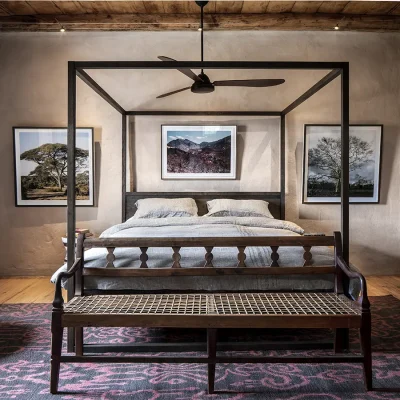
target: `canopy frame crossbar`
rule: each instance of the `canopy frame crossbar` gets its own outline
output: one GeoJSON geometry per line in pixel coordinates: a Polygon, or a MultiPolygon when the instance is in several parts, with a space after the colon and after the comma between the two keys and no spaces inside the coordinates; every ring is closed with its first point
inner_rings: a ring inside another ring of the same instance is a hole
{"type": "MultiPolygon", "coordinates": [[[[349,262],[349,62],[313,62],[289,61],[164,61],[68,61],[68,128],[67,145],[68,149],[67,206],[68,270],[72,267],[75,257],[76,204],[75,197],[75,164],[77,96],[76,87],[77,76],[117,111],[121,114],[122,152],[122,218],[124,218],[126,196],[126,148],[127,120],[128,116],[162,115],[171,116],[280,116],[280,165],[281,173],[280,186],[282,214],[285,215],[286,157],[285,150],[286,115],[317,93],[336,78],[341,77],[341,142],[342,146],[341,173],[341,224],[343,255],[344,261],[349,262]],[[165,70],[178,68],[201,69],[207,69],[286,70],[328,70],[327,74],[309,89],[281,111],[175,111],[153,110],[126,110],[89,75],[85,70],[99,69],[103,70],[136,69],[152,69],[165,70]]],[[[70,279],[69,283],[68,298],[73,296],[73,283],[70,279]]],[[[73,346],[73,335],[68,334],[68,347],[73,346]]]]}

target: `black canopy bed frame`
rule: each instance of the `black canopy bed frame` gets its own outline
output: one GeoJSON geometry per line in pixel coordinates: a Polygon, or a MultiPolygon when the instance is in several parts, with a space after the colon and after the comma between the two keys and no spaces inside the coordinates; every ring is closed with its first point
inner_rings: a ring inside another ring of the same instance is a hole
{"type": "MultiPolygon", "coordinates": [[[[125,221],[127,217],[131,215],[138,193],[127,191],[126,181],[127,117],[132,116],[273,116],[280,117],[280,174],[280,192],[259,194],[272,199],[274,204],[279,196],[280,219],[285,219],[285,189],[286,181],[285,134],[286,130],[285,123],[286,115],[322,89],[336,78],[341,77],[341,143],[342,149],[341,170],[341,229],[344,261],[349,262],[349,62],[343,62],[257,61],[136,61],[69,61],[68,67],[68,171],[73,171],[68,174],[67,222],[68,254],[68,269],[72,266],[75,255],[74,243],[76,223],[76,203],[74,195],[75,191],[75,166],[74,161],[76,140],[75,136],[76,124],[76,76],[81,79],[116,110],[121,114],[122,122],[122,220],[125,221]],[[293,70],[326,70],[331,71],[299,97],[281,111],[164,111],[126,110],[101,87],[85,70],[154,69],[165,70],[178,68],[203,69],[293,70]]],[[[228,195],[233,197],[233,193],[224,193],[228,195]]],[[[241,195],[247,195],[244,191],[241,195]]]]}
{"type": "MultiPolygon", "coordinates": [[[[60,275],[68,277],[68,300],[85,295],[83,281],[84,275],[97,275],[96,271],[83,271],[83,248],[106,247],[110,253],[107,257],[108,266],[113,267],[113,252],[116,247],[141,247],[141,268],[121,271],[115,268],[101,269],[99,276],[115,273],[120,276],[193,276],[227,274],[235,275],[261,273],[265,275],[308,273],[319,274],[329,272],[335,275],[335,293],[345,295],[359,305],[363,315],[361,327],[365,331],[364,356],[359,356],[348,362],[363,362],[367,380],[367,387],[370,388],[370,357],[368,341],[370,325],[369,306],[364,279],[360,274],[348,271],[349,251],[349,62],[321,62],[217,61],[213,62],[191,61],[168,61],[164,62],[140,61],[69,61],[68,66],[68,197],[67,201],[68,211],[68,272],[60,275]],[[204,214],[204,201],[214,198],[253,199],[267,200],[271,206],[271,212],[276,218],[285,219],[285,125],[286,115],[334,80],[341,77],[341,137],[342,141],[341,180],[341,232],[333,236],[320,237],[306,236],[295,237],[225,238],[114,238],[92,239],[80,238],[75,252],[76,205],[75,200],[75,180],[76,80],[77,76],[121,114],[122,126],[122,220],[125,221],[135,213],[135,201],[141,198],[152,197],[193,197],[199,206],[200,214],[204,214]],[[132,116],[275,116],[280,118],[280,192],[202,193],[144,193],[127,191],[127,117],[132,116]],[[126,110],[90,77],[86,71],[94,69],[158,69],[163,70],[180,68],[199,69],[231,69],[266,70],[274,69],[285,70],[328,70],[328,74],[281,111],[161,111],[126,110]],[[273,260],[269,268],[245,268],[245,247],[258,245],[271,247],[273,260]],[[214,245],[237,247],[239,251],[237,268],[212,268],[212,249],[214,245]],[[304,248],[304,266],[298,270],[288,267],[280,268],[277,262],[279,246],[296,246],[304,248]],[[173,248],[173,264],[169,271],[147,267],[147,251],[149,247],[173,248]],[[204,268],[181,268],[179,250],[181,246],[194,247],[204,247],[206,251],[204,268]],[[335,265],[331,267],[310,267],[310,246],[335,246],[335,265]],[[356,299],[349,292],[349,278],[358,278],[361,283],[361,290],[356,299]]],[[[83,352],[112,351],[106,346],[94,346],[92,350],[84,348],[82,337],[85,324],[82,319],[63,326],[68,327],[68,352],[77,352],[75,357],[69,358],[73,362],[86,362],[87,356],[83,356],[83,352]]],[[[63,312],[60,276],[57,282],[56,296],[53,305],[53,337],[59,337],[63,312]]],[[[348,347],[348,327],[358,326],[358,322],[354,325],[331,326],[335,331],[335,350],[340,351],[348,347]]],[[[52,377],[52,391],[57,390],[57,385],[60,360],[67,361],[67,357],[61,357],[60,341],[53,347],[54,373],[52,377]]],[[[210,329],[208,347],[210,360],[216,361],[211,354],[216,350],[215,330],[210,329]]],[[[209,370],[209,379],[212,379],[214,362],[209,370]]],[[[96,357],[101,362],[106,362],[106,358],[96,357]]],[[[112,323],[98,326],[116,326],[112,323]]]]}

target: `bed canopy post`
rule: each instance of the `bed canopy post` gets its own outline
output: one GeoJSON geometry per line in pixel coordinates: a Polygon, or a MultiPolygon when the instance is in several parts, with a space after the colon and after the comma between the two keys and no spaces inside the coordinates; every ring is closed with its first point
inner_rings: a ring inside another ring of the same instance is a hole
{"type": "Polygon", "coordinates": [[[347,63],[342,67],[341,78],[341,152],[342,156],[341,161],[341,227],[343,246],[343,257],[346,262],[349,263],[349,64],[347,63]]]}
{"type": "Polygon", "coordinates": [[[124,111],[124,113],[122,113],[122,144],[122,222],[125,222],[126,218],[126,182],[127,154],[127,119],[127,115],[124,111]]]}
{"type": "MultiPolygon", "coordinates": [[[[75,161],[76,133],[76,79],[77,75],[82,80],[122,115],[122,209],[122,217],[125,222],[127,205],[126,201],[127,175],[126,167],[127,153],[127,115],[249,115],[280,116],[280,126],[281,130],[280,145],[281,154],[280,165],[281,169],[280,192],[280,212],[281,218],[285,219],[285,121],[285,116],[340,75],[341,75],[341,137],[342,141],[341,180],[341,222],[343,257],[348,263],[349,255],[349,62],[273,62],[263,61],[239,62],[233,61],[217,62],[170,61],[166,62],[152,61],[69,61],[68,66],[68,132],[67,143],[68,151],[67,204],[68,270],[72,267],[75,257],[76,201],[75,197],[76,171],[75,161]],[[257,111],[244,112],[232,111],[216,111],[212,112],[196,111],[126,111],[86,73],[83,69],[181,69],[179,68],[240,69],[267,69],[332,70],[329,74],[324,77],[282,111],[261,112],[257,111]]],[[[74,348],[74,341],[73,328],[68,328],[68,352],[72,352],[74,348]]],[[[68,282],[68,301],[74,296],[75,281],[71,278],[68,282]]]]}
{"type": "MultiPolygon", "coordinates": [[[[76,173],[75,157],[76,139],[76,71],[75,62],[69,61],[68,64],[68,120],[67,143],[67,168],[68,172],[67,179],[67,262],[68,270],[71,269],[75,259],[75,240],[76,218],[76,199],[75,195],[76,173]]],[[[68,339],[67,343],[68,351],[73,351],[74,343],[74,339],[73,328],[68,328],[68,339]]],[[[73,279],[68,280],[67,293],[67,299],[70,300],[74,294],[74,283],[73,279]]]]}
{"type": "Polygon", "coordinates": [[[76,207],[75,190],[75,168],[76,170],[75,161],[76,133],[76,77],[75,62],[68,62],[68,122],[67,145],[67,154],[68,158],[67,163],[68,172],[67,181],[67,215],[68,219],[67,224],[67,229],[68,249],[67,247],[68,268],[73,266],[75,255],[75,248],[74,244],[75,240],[76,207]]]}
{"type": "Polygon", "coordinates": [[[286,150],[285,146],[286,128],[286,118],[284,114],[281,114],[280,121],[280,176],[281,174],[280,183],[280,203],[281,219],[285,220],[285,194],[286,178],[285,180],[286,172],[286,150]]]}

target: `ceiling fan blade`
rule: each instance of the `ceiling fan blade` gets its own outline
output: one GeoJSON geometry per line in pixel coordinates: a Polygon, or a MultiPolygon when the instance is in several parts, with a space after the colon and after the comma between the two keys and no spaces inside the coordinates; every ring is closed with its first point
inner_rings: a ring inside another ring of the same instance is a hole
{"type": "MultiPolygon", "coordinates": [[[[195,81],[200,82],[202,82],[202,79],[197,76],[192,70],[188,69],[180,69],[178,68],[177,70],[195,81]]],[[[158,58],[162,61],[178,61],[171,58],[163,56],[158,56],[158,58]]]]}
{"type": "Polygon", "coordinates": [[[158,98],[162,98],[181,92],[187,90],[191,88],[191,86],[184,88],[170,92],[163,94],[159,96],[156,97],[158,98]]]}
{"type": "Polygon", "coordinates": [[[216,86],[230,86],[251,87],[265,87],[276,86],[284,83],[286,81],[283,79],[255,79],[251,80],[234,80],[216,81],[212,83],[216,86]]]}

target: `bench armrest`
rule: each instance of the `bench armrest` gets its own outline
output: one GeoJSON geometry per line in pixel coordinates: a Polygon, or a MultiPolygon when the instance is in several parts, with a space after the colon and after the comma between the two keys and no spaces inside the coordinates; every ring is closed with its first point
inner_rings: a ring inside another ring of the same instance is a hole
{"type": "Polygon", "coordinates": [[[336,263],[337,265],[344,273],[349,279],[358,279],[360,283],[360,293],[358,299],[356,300],[358,303],[362,305],[362,307],[367,306],[369,307],[369,303],[367,295],[367,287],[365,278],[361,273],[354,271],[350,270],[350,268],[341,255],[337,255],[336,259],[336,263]]]}
{"type": "Polygon", "coordinates": [[[62,279],[67,279],[67,280],[74,276],[75,272],[82,266],[82,260],[81,258],[77,258],[76,260],[70,269],[71,270],[65,271],[67,272],[62,272],[58,275],[55,286],[55,294],[54,299],[52,304],[54,309],[61,309],[63,308],[64,300],[62,294],[62,279]]]}

